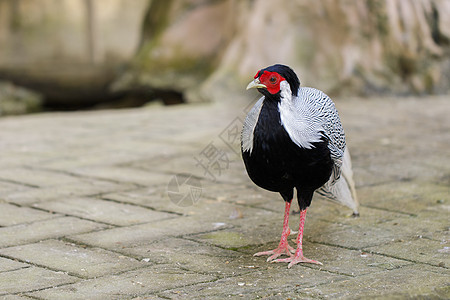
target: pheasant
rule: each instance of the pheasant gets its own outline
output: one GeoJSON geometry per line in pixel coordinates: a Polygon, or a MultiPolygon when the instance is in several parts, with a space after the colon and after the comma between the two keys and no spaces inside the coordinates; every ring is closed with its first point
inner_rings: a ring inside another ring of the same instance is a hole
{"type": "Polygon", "coordinates": [[[358,207],[349,151],[346,146],[345,135],[338,113],[332,100],[322,91],[308,87],[300,87],[300,82],[294,71],[288,66],[277,64],[258,71],[253,80],[248,84],[247,89],[255,88],[263,95],[246,116],[241,137],[241,150],[244,163],[249,177],[256,185],[267,190],[280,193],[285,203],[285,208],[282,235],[278,247],[273,250],[255,253],[255,256],[269,255],[267,261],[276,262],[289,262],[288,268],[298,263],[306,263],[323,264],[317,261],[304,257],[302,245],[304,227],[307,209],[310,205],[315,192],[349,207],[353,210],[354,215],[358,215],[358,207]],[[296,250],[288,244],[288,237],[291,232],[288,224],[291,204],[294,194],[294,188],[297,192],[297,198],[300,210],[300,219],[296,250]],[[287,258],[277,259],[282,255],[287,255],[287,258]]]}

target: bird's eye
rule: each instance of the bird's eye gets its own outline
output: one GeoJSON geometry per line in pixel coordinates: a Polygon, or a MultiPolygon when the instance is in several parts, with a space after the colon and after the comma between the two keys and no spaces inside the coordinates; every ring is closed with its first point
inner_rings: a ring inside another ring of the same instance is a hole
{"type": "Polygon", "coordinates": [[[269,79],[269,82],[273,84],[277,82],[277,78],[275,76],[271,76],[269,79]]]}

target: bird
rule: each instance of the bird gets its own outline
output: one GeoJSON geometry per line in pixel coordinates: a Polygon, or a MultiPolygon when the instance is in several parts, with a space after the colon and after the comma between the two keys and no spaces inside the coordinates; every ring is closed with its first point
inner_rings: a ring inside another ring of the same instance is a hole
{"type": "Polygon", "coordinates": [[[349,150],[346,145],[345,134],[338,112],[333,101],[322,91],[309,87],[301,87],[297,74],[289,67],[280,63],[259,70],[248,85],[247,90],[256,88],[262,96],[251,109],[246,116],[241,134],[241,152],[244,164],[249,177],[259,187],[280,194],[285,203],[283,226],[280,242],[277,249],[255,253],[254,256],[268,255],[267,262],[287,262],[289,268],[298,263],[322,264],[321,262],[304,257],[303,252],[303,233],[307,210],[310,205],[315,191],[330,200],[347,206],[353,210],[353,215],[359,216],[359,205],[356,193],[349,150]],[[299,227],[295,249],[289,245],[288,237],[291,233],[289,226],[290,207],[294,196],[295,189],[300,212],[299,227]],[[277,258],[286,254],[288,258],[277,258]]]}

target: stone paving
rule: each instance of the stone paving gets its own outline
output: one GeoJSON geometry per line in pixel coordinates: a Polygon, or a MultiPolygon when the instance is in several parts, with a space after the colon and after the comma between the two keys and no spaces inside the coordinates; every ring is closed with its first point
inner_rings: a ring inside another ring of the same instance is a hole
{"type": "MultiPolygon", "coordinates": [[[[246,299],[403,298],[450,299],[449,221],[450,196],[450,96],[421,98],[336,99],[347,134],[361,206],[361,218],[352,218],[350,210],[317,197],[308,212],[305,229],[305,255],[323,262],[323,266],[304,264],[288,269],[286,264],[272,264],[251,254],[275,247],[280,236],[284,206],[280,196],[257,188],[247,177],[238,153],[238,135],[242,121],[251,99],[241,98],[219,104],[196,104],[165,107],[154,105],[137,109],[64,113],[50,113],[0,118],[0,298],[5,299],[202,299],[242,298],[246,299]]],[[[296,229],[298,222],[295,205],[290,227],[296,229]]]]}

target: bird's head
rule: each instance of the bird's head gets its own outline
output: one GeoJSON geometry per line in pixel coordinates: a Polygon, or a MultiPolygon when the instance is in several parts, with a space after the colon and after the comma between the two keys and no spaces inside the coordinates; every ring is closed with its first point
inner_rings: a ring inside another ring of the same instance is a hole
{"type": "Polygon", "coordinates": [[[253,88],[257,88],[260,93],[269,98],[279,98],[280,94],[283,89],[287,89],[287,85],[281,83],[288,82],[291,93],[295,96],[297,96],[300,85],[300,81],[295,73],[290,67],[280,64],[276,64],[260,70],[255,74],[254,80],[249,83],[246,90],[253,88]]]}

